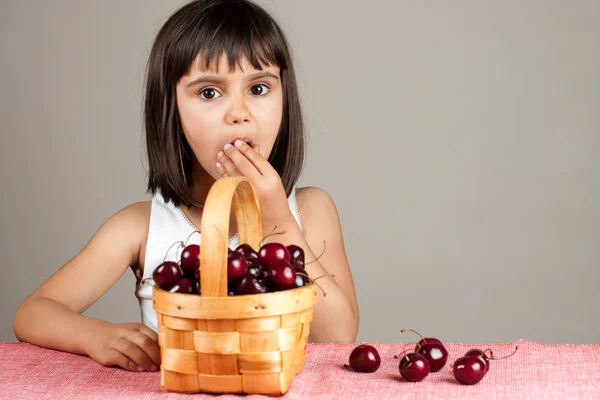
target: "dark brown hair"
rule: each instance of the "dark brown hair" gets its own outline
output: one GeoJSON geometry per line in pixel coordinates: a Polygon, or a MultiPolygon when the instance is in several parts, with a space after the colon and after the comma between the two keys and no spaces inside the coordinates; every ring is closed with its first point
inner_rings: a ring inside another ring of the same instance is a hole
{"type": "Polygon", "coordinates": [[[268,161],[280,175],[288,197],[299,178],[305,158],[305,144],[302,114],[291,53],[285,35],[275,20],[261,7],[247,0],[196,0],[188,3],[172,14],[159,31],[152,48],[147,65],[144,112],[144,125],[149,168],[147,191],[154,194],[159,190],[166,202],[172,201],[176,206],[196,204],[190,193],[193,154],[182,131],[176,100],[176,85],[182,76],[186,75],[195,59],[200,56],[206,68],[212,60],[225,53],[231,72],[244,57],[255,69],[262,70],[262,65],[274,65],[279,66],[283,92],[283,112],[281,126],[268,161]]]}

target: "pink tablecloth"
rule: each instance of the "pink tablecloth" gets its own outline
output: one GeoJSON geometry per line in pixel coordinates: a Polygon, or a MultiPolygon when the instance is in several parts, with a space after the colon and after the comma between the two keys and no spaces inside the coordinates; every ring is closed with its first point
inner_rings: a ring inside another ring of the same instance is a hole
{"type": "MultiPolygon", "coordinates": [[[[403,349],[402,344],[374,344],[383,359],[380,369],[372,374],[359,373],[342,368],[355,345],[309,344],[305,369],[296,377],[284,399],[389,399],[488,399],[600,399],[600,345],[546,345],[520,340],[512,343],[487,345],[446,344],[449,354],[448,364],[440,371],[429,375],[424,381],[417,383],[406,382],[399,376],[398,361],[392,357],[403,349]],[[520,350],[511,358],[491,363],[490,370],[481,382],[472,386],[462,386],[454,380],[449,364],[471,348],[492,349],[497,357],[511,353],[517,344],[520,350]]],[[[133,373],[121,369],[104,367],[89,358],[18,343],[0,343],[0,398],[5,399],[112,399],[164,399],[217,398],[215,395],[189,395],[165,392],[160,386],[160,372],[133,373]]],[[[261,396],[222,395],[223,399],[266,398],[261,396]]]]}

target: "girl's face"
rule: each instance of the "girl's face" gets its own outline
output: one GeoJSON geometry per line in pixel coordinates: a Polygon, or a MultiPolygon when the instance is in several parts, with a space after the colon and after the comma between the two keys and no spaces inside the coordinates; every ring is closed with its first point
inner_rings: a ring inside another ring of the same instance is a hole
{"type": "Polygon", "coordinates": [[[283,98],[279,67],[273,66],[263,66],[263,70],[256,70],[244,58],[234,72],[230,72],[226,57],[222,56],[217,67],[213,61],[207,70],[201,70],[200,58],[194,62],[188,75],[182,77],[176,86],[178,110],[184,134],[200,166],[215,179],[222,177],[216,170],[217,155],[228,143],[232,144],[237,139],[249,141],[251,145],[259,145],[259,152],[263,157],[268,158],[278,133],[282,118],[283,98]]]}

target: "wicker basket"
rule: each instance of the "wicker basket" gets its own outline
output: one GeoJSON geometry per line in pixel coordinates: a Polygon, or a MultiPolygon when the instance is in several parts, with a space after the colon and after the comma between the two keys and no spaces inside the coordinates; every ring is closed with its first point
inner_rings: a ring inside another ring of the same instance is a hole
{"type": "Polygon", "coordinates": [[[261,394],[277,396],[286,393],[292,380],[304,367],[306,347],[314,305],[319,297],[314,282],[299,288],[284,291],[254,295],[228,296],[227,269],[229,227],[232,201],[237,220],[240,243],[248,243],[256,250],[263,237],[259,205],[253,189],[246,177],[218,179],[211,188],[206,200],[201,225],[201,281],[202,295],[171,293],[155,287],[153,291],[153,306],[157,314],[159,343],[161,351],[161,386],[168,391],[194,393],[200,392],[261,394]]]}

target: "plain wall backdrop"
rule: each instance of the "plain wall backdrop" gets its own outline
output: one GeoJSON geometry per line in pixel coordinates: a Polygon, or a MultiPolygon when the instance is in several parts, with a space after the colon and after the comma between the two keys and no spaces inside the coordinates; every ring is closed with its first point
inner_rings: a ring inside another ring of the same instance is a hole
{"type": "MultiPolygon", "coordinates": [[[[323,187],[336,201],[359,300],[361,319],[358,341],[405,343],[416,338],[399,332],[409,327],[448,342],[499,343],[521,338],[546,343],[600,343],[600,1],[455,1],[263,0],[259,2],[275,14],[289,37],[295,57],[309,140],[307,164],[299,184],[323,187]]],[[[146,167],[141,122],[143,77],[148,54],[157,29],[183,1],[166,0],[88,1],[3,0],[0,4],[0,88],[1,277],[0,341],[15,341],[11,322],[19,302],[79,251],[107,218],[130,203],[150,198],[145,192],[146,167]]],[[[116,322],[140,321],[132,274],[129,270],[86,314],[116,322]]]]}

